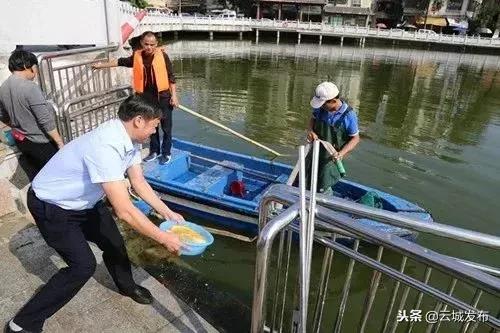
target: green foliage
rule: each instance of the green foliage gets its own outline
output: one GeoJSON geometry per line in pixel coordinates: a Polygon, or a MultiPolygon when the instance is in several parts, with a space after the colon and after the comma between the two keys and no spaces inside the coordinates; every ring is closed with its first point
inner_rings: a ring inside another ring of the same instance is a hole
{"type": "Polygon", "coordinates": [[[483,1],[475,18],[475,20],[480,27],[487,27],[491,29],[491,30],[495,30],[495,28],[498,24],[500,13],[500,2],[497,0],[483,0],[483,1]]]}
{"type": "Polygon", "coordinates": [[[239,12],[243,13],[247,16],[249,16],[253,6],[256,5],[256,0],[230,0],[234,7],[238,9],[239,12]]]}
{"type": "Polygon", "coordinates": [[[433,0],[431,6],[431,11],[436,12],[434,11],[438,11],[442,8],[443,4],[443,0],[433,0]]]}
{"type": "Polygon", "coordinates": [[[134,6],[143,9],[149,6],[148,2],[145,0],[132,0],[128,1],[134,6]]]}
{"type": "Polygon", "coordinates": [[[415,3],[415,8],[423,11],[424,12],[426,11],[429,5],[429,1],[431,0],[416,0],[415,3]]]}

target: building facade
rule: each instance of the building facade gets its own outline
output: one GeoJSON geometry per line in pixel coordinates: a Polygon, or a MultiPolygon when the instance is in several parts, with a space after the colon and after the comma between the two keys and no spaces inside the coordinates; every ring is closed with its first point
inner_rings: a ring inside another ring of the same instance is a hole
{"type": "Polygon", "coordinates": [[[256,18],[265,18],[281,20],[284,19],[306,21],[321,21],[323,11],[323,7],[327,4],[326,0],[301,0],[297,1],[291,0],[258,0],[257,5],[256,18]]]}
{"type": "Polygon", "coordinates": [[[324,19],[323,21],[332,25],[368,26],[369,26],[372,20],[372,0],[328,0],[328,4],[324,8],[324,19]]]}
{"type": "Polygon", "coordinates": [[[150,7],[160,8],[164,8],[167,7],[167,0],[147,0],[148,3],[150,7]]]}
{"type": "Polygon", "coordinates": [[[372,0],[301,0],[297,1],[287,0],[261,0],[257,2],[257,18],[265,18],[281,20],[285,19],[292,20],[319,22],[324,22],[325,24],[336,25],[367,26],[372,20],[372,0]]]}
{"type": "Polygon", "coordinates": [[[166,7],[176,12],[205,12],[207,7],[209,7],[213,1],[209,0],[166,0],[166,7]]]}

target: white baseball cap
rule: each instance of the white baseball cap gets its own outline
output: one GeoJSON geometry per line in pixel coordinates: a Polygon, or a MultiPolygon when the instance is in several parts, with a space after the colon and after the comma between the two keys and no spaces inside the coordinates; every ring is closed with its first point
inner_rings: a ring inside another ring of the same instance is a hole
{"type": "Polygon", "coordinates": [[[339,90],[337,86],[331,82],[323,82],[316,87],[315,92],[315,96],[311,100],[310,105],[314,108],[320,108],[325,102],[334,98],[339,95],[339,90]]]}

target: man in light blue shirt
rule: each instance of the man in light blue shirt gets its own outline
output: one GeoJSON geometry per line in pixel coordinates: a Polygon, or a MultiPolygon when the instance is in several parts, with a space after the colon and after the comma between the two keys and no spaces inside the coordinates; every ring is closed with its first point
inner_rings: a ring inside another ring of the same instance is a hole
{"type": "Polygon", "coordinates": [[[14,317],[7,326],[8,333],[23,330],[38,332],[42,330],[44,322],[71,299],[94,273],[96,261],[87,241],[95,242],[103,252],[103,260],[120,292],[140,303],[149,304],[153,300],[149,291],[134,282],[129,261],[123,239],[109,210],[102,200],[106,196],[118,217],[140,233],[153,239],[175,254],[180,250],[180,239],[171,232],[163,232],[131,203],[124,179],[125,172],[136,193],[166,219],[182,221],[182,216],[169,209],[156,195],[144,178],[140,164],[141,158],[138,143],[143,142],[156,130],[162,114],[158,106],[138,95],[131,96],[121,104],[118,113],[119,119],[108,121],[92,131],[70,142],[54,156],[36,176],[28,193],[28,206],[42,235],[49,246],[53,247],[68,265],[57,272],[14,317]]]}

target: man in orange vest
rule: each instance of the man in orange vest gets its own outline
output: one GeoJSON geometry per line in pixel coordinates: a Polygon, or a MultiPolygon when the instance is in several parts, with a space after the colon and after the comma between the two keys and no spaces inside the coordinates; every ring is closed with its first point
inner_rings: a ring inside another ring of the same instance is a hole
{"type": "Polygon", "coordinates": [[[133,87],[135,92],[144,95],[145,97],[158,100],[163,111],[163,117],[160,124],[150,138],[150,152],[148,156],[144,158],[144,162],[148,162],[153,161],[158,158],[160,164],[167,164],[170,160],[171,156],[172,134],[172,110],[179,105],[176,90],[176,81],[172,64],[167,54],[160,48],[158,48],[158,41],[155,34],[151,31],[147,31],[141,35],[141,49],[137,50],[129,57],[121,58],[99,63],[92,65],[95,69],[120,66],[133,68],[133,87]],[[163,139],[160,146],[160,137],[159,130],[160,125],[163,132],[163,139]]]}

